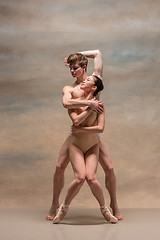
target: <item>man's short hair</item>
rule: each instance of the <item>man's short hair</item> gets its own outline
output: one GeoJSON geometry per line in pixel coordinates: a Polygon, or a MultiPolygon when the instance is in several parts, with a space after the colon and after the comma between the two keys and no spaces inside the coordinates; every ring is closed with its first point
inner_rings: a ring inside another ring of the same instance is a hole
{"type": "Polygon", "coordinates": [[[75,53],[71,54],[67,59],[67,62],[70,66],[75,64],[78,63],[81,67],[86,66],[86,70],[87,68],[88,61],[87,57],[80,53],[75,53]]]}

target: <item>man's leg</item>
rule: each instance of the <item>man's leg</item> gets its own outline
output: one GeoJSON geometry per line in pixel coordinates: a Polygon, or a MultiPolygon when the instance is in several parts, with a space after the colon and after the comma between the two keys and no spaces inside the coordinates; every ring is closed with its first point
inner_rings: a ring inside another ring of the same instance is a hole
{"type": "Polygon", "coordinates": [[[69,138],[67,138],[63,144],[60,150],[58,161],[57,163],[55,172],[53,178],[53,197],[51,207],[46,217],[47,220],[53,220],[54,216],[55,217],[57,209],[59,208],[59,197],[62,189],[64,185],[64,172],[69,162],[69,138]]]}
{"type": "Polygon", "coordinates": [[[105,174],[105,185],[109,193],[110,197],[110,207],[112,208],[113,214],[118,220],[122,220],[123,217],[122,216],[120,213],[120,209],[119,211],[116,195],[116,176],[115,176],[113,167],[111,161],[107,145],[105,143],[102,139],[103,138],[99,138],[99,161],[104,170],[105,174]]]}

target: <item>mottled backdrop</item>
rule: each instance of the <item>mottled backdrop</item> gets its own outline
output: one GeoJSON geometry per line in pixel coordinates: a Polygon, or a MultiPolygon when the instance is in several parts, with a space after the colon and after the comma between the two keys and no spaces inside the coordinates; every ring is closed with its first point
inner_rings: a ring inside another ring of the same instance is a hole
{"type": "MultiPolygon", "coordinates": [[[[160,19],[159,15],[160,5],[159,0],[83,0],[79,1],[67,0],[0,0],[0,130],[0,207],[49,207],[52,196],[52,177],[60,148],[70,129],[70,121],[66,111],[63,107],[61,101],[63,86],[73,82],[68,69],[64,66],[63,59],[72,52],[95,49],[100,49],[103,55],[104,69],[104,79],[105,89],[102,94],[101,98],[105,105],[106,111],[106,124],[103,138],[108,144],[117,179],[117,192],[120,208],[127,208],[160,207],[160,166],[159,161],[160,137],[160,104],[159,100],[160,92],[160,19]]],[[[96,200],[92,196],[86,184],[73,202],[72,206],[83,206],[98,207],[96,200]]],[[[66,178],[66,184],[61,196],[62,201],[68,184],[74,176],[70,164],[65,174],[66,178]]],[[[99,165],[98,176],[104,188],[104,173],[99,165]]],[[[89,74],[93,69],[93,60],[89,62],[89,74]]],[[[107,202],[109,202],[107,191],[104,189],[107,202]]]]}

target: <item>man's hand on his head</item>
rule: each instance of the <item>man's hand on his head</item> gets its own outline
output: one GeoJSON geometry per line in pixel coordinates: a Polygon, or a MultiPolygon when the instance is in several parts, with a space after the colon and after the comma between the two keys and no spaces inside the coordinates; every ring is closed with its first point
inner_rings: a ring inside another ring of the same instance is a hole
{"type": "Polygon", "coordinates": [[[102,113],[104,110],[104,104],[100,101],[93,99],[92,99],[90,104],[90,108],[98,113],[102,113]]]}
{"type": "Polygon", "coordinates": [[[65,66],[69,66],[69,64],[67,62],[67,58],[64,58],[65,66]]]}

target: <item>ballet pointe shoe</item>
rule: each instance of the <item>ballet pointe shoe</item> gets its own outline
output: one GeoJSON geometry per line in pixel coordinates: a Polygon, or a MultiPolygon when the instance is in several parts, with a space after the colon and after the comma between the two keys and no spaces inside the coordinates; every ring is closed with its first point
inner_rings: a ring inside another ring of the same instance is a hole
{"type": "Polygon", "coordinates": [[[55,224],[61,222],[65,216],[68,210],[69,206],[64,204],[65,203],[61,204],[60,208],[59,209],[57,214],[53,220],[54,225],[55,224]]]}
{"type": "Polygon", "coordinates": [[[117,223],[118,219],[112,215],[112,214],[109,209],[105,206],[101,206],[103,207],[100,207],[101,212],[104,217],[106,220],[107,221],[111,223],[117,223]],[[105,215],[106,215],[106,213],[109,219],[107,219],[105,215]]]}

